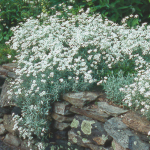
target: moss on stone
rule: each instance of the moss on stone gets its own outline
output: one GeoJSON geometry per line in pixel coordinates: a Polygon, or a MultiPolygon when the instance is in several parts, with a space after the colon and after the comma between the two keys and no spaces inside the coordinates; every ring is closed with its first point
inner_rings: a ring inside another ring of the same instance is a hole
{"type": "Polygon", "coordinates": [[[83,120],[81,126],[81,130],[82,130],[84,134],[90,135],[91,134],[91,130],[92,128],[91,124],[95,123],[95,121],[93,121],[83,120]]]}

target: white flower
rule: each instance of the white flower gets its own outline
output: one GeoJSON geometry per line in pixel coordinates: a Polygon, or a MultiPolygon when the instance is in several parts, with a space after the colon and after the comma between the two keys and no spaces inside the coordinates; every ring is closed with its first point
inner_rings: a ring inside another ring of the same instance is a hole
{"type": "Polygon", "coordinates": [[[150,131],[149,130],[148,135],[150,135],[150,131]]]}
{"type": "Polygon", "coordinates": [[[46,83],[46,80],[43,80],[42,78],[41,82],[46,83]]]}
{"type": "Polygon", "coordinates": [[[92,51],[93,50],[88,50],[88,54],[90,54],[92,51]]]}
{"type": "Polygon", "coordinates": [[[145,110],[146,109],[141,109],[141,112],[144,112],[145,110]]]}
{"type": "Polygon", "coordinates": [[[72,6],[68,6],[68,9],[72,9],[74,7],[72,6]]]}
{"type": "Polygon", "coordinates": [[[52,77],[54,77],[54,72],[51,72],[49,76],[52,77]]]}
{"type": "Polygon", "coordinates": [[[11,55],[8,54],[7,57],[9,60],[11,57],[11,55]]]}
{"type": "Polygon", "coordinates": [[[43,74],[40,76],[44,77],[47,75],[43,74]]]}
{"type": "Polygon", "coordinates": [[[141,105],[145,105],[145,102],[141,102],[141,105]]]}
{"type": "Polygon", "coordinates": [[[64,80],[61,78],[58,80],[62,83],[64,80]]]}
{"type": "Polygon", "coordinates": [[[44,90],[43,92],[38,95],[42,96],[47,94],[46,93],[44,90]]]}
{"type": "Polygon", "coordinates": [[[70,80],[73,78],[70,76],[67,78],[70,80]]]}
{"type": "Polygon", "coordinates": [[[129,107],[132,106],[132,105],[131,101],[128,105],[129,107]]]}
{"type": "Polygon", "coordinates": [[[104,77],[104,80],[107,80],[107,77],[104,77]]]}
{"type": "Polygon", "coordinates": [[[99,85],[104,81],[100,80],[101,81],[97,82],[97,85],[99,85]]]}

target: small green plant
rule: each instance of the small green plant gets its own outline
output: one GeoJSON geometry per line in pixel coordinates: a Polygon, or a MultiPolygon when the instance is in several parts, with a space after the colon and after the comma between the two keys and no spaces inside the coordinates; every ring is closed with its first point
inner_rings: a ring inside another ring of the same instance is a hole
{"type": "Polygon", "coordinates": [[[15,56],[17,55],[16,51],[9,48],[11,47],[9,45],[1,44],[0,45],[0,65],[1,65],[5,63],[9,63],[16,60],[15,56]]]}
{"type": "Polygon", "coordinates": [[[113,73],[104,79],[102,85],[103,86],[107,96],[107,98],[115,103],[120,105],[124,103],[122,101],[125,96],[125,93],[121,92],[119,89],[123,87],[125,86],[123,85],[130,85],[132,82],[133,84],[134,78],[133,74],[128,74],[125,78],[124,73],[121,69],[118,73],[117,77],[115,77],[113,73]]]}

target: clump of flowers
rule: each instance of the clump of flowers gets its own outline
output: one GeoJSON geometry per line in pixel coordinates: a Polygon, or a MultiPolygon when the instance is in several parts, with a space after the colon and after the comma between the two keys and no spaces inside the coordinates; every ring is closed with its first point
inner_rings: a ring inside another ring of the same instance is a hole
{"type": "Polygon", "coordinates": [[[123,100],[124,102],[128,104],[129,107],[133,105],[133,108],[137,109],[140,108],[140,109],[144,116],[145,114],[149,120],[150,118],[150,66],[148,65],[146,70],[139,70],[138,73],[137,77],[134,78],[134,82],[132,84],[128,85],[127,84],[124,88],[120,88],[120,91],[124,92],[126,94],[123,100]]]}
{"type": "MultiPolygon", "coordinates": [[[[40,18],[44,20],[41,26],[39,19],[29,18],[23,25],[21,22],[19,26],[12,28],[14,35],[9,42],[11,44],[11,48],[17,51],[18,67],[15,73],[20,76],[12,83],[12,88],[9,92],[11,98],[13,98],[15,94],[16,103],[22,110],[22,117],[17,116],[15,127],[19,129],[21,137],[28,138],[28,143],[29,147],[33,136],[36,136],[38,140],[43,140],[47,138],[51,122],[48,118],[49,112],[51,109],[52,103],[59,100],[60,94],[70,91],[82,91],[87,90],[94,84],[99,85],[104,78],[105,80],[112,70],[116,76],[120,69],[121,70],[127,73],[138,72],[138,68],[148,71],[148,62],[144,60],[143,55],[146,57],[150,55],[149,47],[150,47],[148,30],[146,30],[144,25],[135,29],[131,28],[132,29],[127,28],[125,24],[121,26],[110,21],[106,18],[104,24],[100,14],[93,14],[93,16],[88,16],[88,12],[80,11],[82,14],[76,16],[68,13],[68,21],[63,18],[60,19],[61,12],[56,12],[56,14],[52,16],[48,16],[42,13],[40,18]],[[140,50],[141,54],[138,54],[140,50]]],[[[44,145],[40,143],[39,148],[43,149],[44,145]]],[[[146,28],[150,29],[150,25],[146,28]]]]}

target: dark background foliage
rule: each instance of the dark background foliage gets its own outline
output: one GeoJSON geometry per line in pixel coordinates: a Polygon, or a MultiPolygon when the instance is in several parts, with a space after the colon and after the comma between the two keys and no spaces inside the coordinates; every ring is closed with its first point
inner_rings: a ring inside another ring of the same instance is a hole
{"type": "Polygon", "coordinates": [[[150,0],[91,0],[87,2],[86,0],[74,0],[74,3],[71,2],[67,0],[36,0],[27,0],[27,2],[24,1],[26,0],[1,0],[0,3],[0,20],[1,18],[0,25],[0,42],[8,41],[13,34],[10,30],[11,27],[14,26],[18,25],[19,22],[24,22],[25,20],[24,18],[28,19],[31,15],[34,18],[42,12],[43,7],[45,8],[47,13],[51,15],[55,14],[56,11],[51,9],[55,4],[56,6],[56,10],[62,12],[64,16],[68,15],[63,11],[62,6],[58,5],[64,2],[67,6],[73,6],[72,10],[67,10],[72,13],[76,15],[82,7],[85,11],[88,7],[92,10],[90,10],[90,16],[94,13],[98,13],[99,12],[103,17],[103,19],[107,16],[109,20],[113,21],[116,23],[121,24],[121,22],[122,18],[131,14],[138,14],[140,18],[130,19],[128,21],[128,25],[129,27],[136,26],[137,24],[141,25],[141,23],[146,22],[150,25],[150,0]],[[33,4],[29,3],[31,2],[35,2],[33,4]]]}

